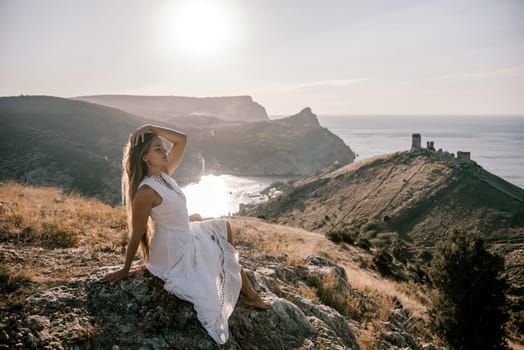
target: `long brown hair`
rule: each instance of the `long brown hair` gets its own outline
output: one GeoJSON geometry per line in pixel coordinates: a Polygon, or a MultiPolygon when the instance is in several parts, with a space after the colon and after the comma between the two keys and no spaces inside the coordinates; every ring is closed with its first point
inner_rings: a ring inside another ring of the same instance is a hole
{"type": "MultiPolygon", "coordinates": [[[[153,139],[158,136],[156,134],[149,132],[144,135],[143,142],[140,138],[136,145],[132,144],[131,135],[124,149],[122,165],[123,169],[121,185],[122,185],[122,203],[126,206],[128,214],[128,223],[130,228],[132,227],[132,204],[138,188],[138,186],[147,174],[147,164],[143,159],[143,155],[148,152],[153,139]]],[[[147,261],[149,257],[150,247],[151,225],[148,224],[148,226],[141,240],[139,248],[143,258],[147,261]]]]}

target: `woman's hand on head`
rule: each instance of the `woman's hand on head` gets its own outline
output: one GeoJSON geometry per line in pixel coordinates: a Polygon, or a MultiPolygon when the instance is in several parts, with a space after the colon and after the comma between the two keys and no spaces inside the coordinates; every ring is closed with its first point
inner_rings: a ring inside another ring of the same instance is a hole
{"type": "Polygon", "coordinates": [[[123,268],[121,269],[111,273],[106,274],[100,281],[101,282],[118,282],[124,279],[128,276],[128,270],[127,270],[123,268]]]}
{"type": "Polygon", "coordinates": [[[152,125],[148,124],[140,127],[132,134],[131,139],[131,143],[134,147],[139,142],[143,142],[144,138],[144,135],[149,132],[151,132],[152,125]]]}

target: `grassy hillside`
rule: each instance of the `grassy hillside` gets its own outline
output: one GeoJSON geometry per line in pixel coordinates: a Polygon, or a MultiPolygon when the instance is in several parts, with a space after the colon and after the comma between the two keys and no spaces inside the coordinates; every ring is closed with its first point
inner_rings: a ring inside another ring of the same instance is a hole
{"type": "Polygon", "coordinates": [[[145,122],[137,117],[121,111],[85,102],[45,96],[0,97],[0,157],[1,161],[0,180],[13,179],[36,185],[48,184],[60,186],[69,191],[77,191],[89,195],[94,195],[112,204],[119,200],[119,182],[121,171],[122,150],[129,133],[145,122]]]}
{"type": "Polygon", "coordinates": [[[278,198],[246,210],[243,214],[261,217],[275,223],[291,225],[327,235],[334,241],[343,241],[360,246],[373,249],[377,265],[383,262],[384,272],[397,278],[418,280],[424,277],[423,267],[428,266],[435,243],[444,238],[450,229],[479,230],[491,248],[505,257],[506,270],[512,285],[511,292],[517,310],[522,310],[524,298],[524,271],[522,263],[522,254],[524,250],[524,190],[507,182],[483,169],[474,162],[460,162],[449,156],[434,152],[425,151],[416,153],[402,152],[358,162],[320,175],[301,179],[290,185],[278,185],[285,193],[278,198]]]}
{"type": "MultiPolygon", "coordinates": [[[[357,233],[368,228],[370,232],[393,231],[405,240],[415,243],[420,246],[431,246],[443,236],[449,228],[458,226],[467,229],[476,228],[490,233],[487,239],[499,240],[501,234],[524,228],[524,190],[505,181],[486,171],[473,162],[459,162],[451,158],[440,158],[438,154],[401,152],[359,162],[319,175],[298,180],[286,189],[285,195],[252,209],[253,215],[262,215],[277,222],[290,224],[323,233],[335,230],[353,230],[357,233]]],[[[369,233],[367,239],[373,239],[373,234],[369,233]]]]}

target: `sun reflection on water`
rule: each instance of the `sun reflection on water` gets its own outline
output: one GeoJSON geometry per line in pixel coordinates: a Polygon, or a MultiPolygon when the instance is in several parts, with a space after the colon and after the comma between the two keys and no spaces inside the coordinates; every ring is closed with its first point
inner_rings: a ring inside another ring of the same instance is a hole
{"type": "Polygon", "coordinates": [[[208,175],[202,177],[198,183],[193,183],[183,188],[185,194],[187,199],[187,205],[189,214],[198,213],[204,217],[216,217],[228,214],[230,210],[228,200],[228,187],[224,178],[220,176],[208,175]]]}
{"type": "Polygon", "coordinates": [[[255,203],[267,200],[266,196],[259,193],[275,181],[287,181],[291,177],[241,177],[230,175],[207,175],[201,177],[200,182],[187,185],[183,189],[187,199],[187,204],[189,215],[197,213],[204,217],[217,217],[234,214],[238,212],[240,203],[255,203]]]}

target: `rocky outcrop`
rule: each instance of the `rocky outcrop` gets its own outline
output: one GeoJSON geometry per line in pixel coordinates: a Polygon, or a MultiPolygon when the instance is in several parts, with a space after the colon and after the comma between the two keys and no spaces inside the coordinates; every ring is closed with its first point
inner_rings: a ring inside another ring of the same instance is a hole
{"type": "MultiPolygon", "coordinates": [[[[0,346],[30,348],[64,348],[163,349],[167,348],[188,349],[219,349],[197,320],[193,306],[166,292],[163,288],[163,282],[141,267],[127,279],[117,284],[98,283],[98,279],[108,271],[120,267],[98,268],[86,276],[33,292],[14,308],[2,313],[0,320],[0,346]]],[[[325,259],[312,257],[305,261],[304,268],[291,267],[275,260],[267,263],[267,267],[253,269],[254,261],[245,261],[248,275],[257,290],[271,306],[269,310],[262,312],[238,304],[230,320],[231,339],[222,348],[229,349],[359,349],[352,327],[347,319],[332,308],[305,298],[292,290],[310,276],[331,274],[335,278],[345,278],[340,268],[323,268],[318,264],[326,264],[325,259]]],[[[25,259],[18,254],[18,259],[25,259]]]]}
{"type": "Polygon", "coordinates": [[[297,126],[302,127],[311,127],[316,128],[321,126],[316,115],[312,111],[310,107],[306,107],[296,114],[291,116],[276,120],[278,122],[283,125],[297,126]]]}
{"type": "Polygon", "coordinates": [[[74,98],[76,99],[116,108],[148,119],[159,120],[176,120],[176,118],[185,118],[189,116],[212,117],[225,121],[236,121],[249,122],[269,120],[265,108],[253,100],[251,96],[204,97],[156,96],[114,95],[96,95],[94,96],[84,96],[74,98]]]}

